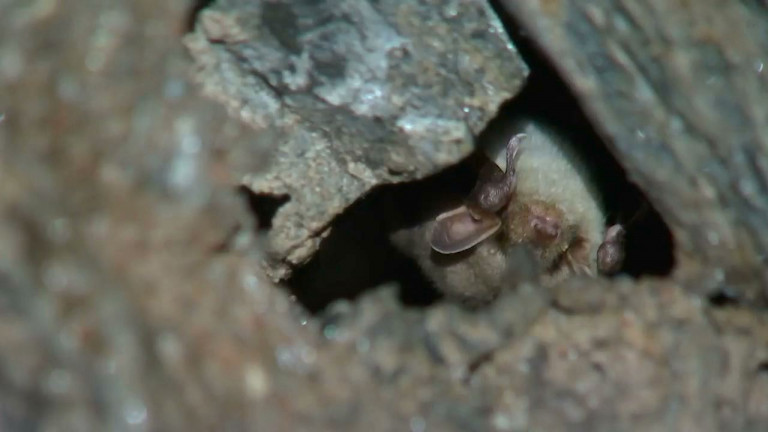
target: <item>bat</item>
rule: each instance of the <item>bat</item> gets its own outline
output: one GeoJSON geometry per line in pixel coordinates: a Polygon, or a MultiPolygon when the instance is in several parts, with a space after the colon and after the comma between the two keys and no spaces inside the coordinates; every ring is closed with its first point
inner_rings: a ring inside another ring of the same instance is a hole
{"type": "Polygon", "coordinates": [[[553,284],[575,274],[591,275],[616,273],[620,270],[624,257],[624,228],[620,225],[606,226],[606,217],[599,194],[586,166],[566,140],[537,122],[529,120],[516,125],[517,131],[506,139],[491,140],[481,146],[489,160],[479,173],[476,185],[463,202],[418,226],[396,232],[392,237],[394,244],[414,259],[439,290],[466,303],[482,303],[491,300],[500,292],[524,281],[537,280],[543,284],[553,284]]]}

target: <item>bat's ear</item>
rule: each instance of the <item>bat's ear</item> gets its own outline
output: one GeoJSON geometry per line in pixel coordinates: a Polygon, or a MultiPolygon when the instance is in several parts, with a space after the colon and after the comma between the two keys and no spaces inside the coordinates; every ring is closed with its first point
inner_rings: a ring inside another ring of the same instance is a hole
{"type": "Polygon", "coordinates": [[[445,254],[457,253],[471,248],[497,232],[501,225],[500,217],[490,213],[475,220],[466,207],[463,206],[448,212],[444,213],[437,217],[430,239],[430,244],[435,251],[445,254]]]}

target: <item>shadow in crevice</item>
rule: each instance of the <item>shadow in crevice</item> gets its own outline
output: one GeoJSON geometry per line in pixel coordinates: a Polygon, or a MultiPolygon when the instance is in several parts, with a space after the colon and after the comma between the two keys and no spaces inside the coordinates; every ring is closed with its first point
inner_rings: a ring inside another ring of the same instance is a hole
{"type": "Polygon", "coordinates": [[[256,227],[258,231],[265,231],[272,228],[272,221],[277,211],[290,200],[290,196],[286,194],[284,195],[276,195],[256,194],[245,186],[239,186],[238,192],[245,200],[251,212],[256,218],[256,227]]]}
{"type": "Polygon", "coordinates": [[[188,33],[194,30],[198,15],[202,11],[211,5],[216,1],[214,0],[192,0],[189,7],[188,11],[184,20],[183,32],[188,33]]]}
{"type": "Polygon", "coordinates": [[[710,293],[707,297],[709,304],[714,307],[720,307],[737,306],[741,304],[741,299],[739,296],[738,292],[728,288],[723,287],[710,293]]]}
{"type": "Polygon", "coordinates": [[[468,193],[474,183],[477,161],[477,156],[472,156],[461,163],[426,179],[403,184],[380,186],[354,204],[333,222],[330,234],[322,243],[320,249],[310,262],[295,271],[286,284],[301,303],[311,312],[319,312],[336,299],[352,299],[369,290],[386,283],[396,283],[400,290],[400,299],[405,306],[424,307],[433,303],[441,297],[432,284],[423,274],[416,263],[396,249],[390,242],[389,235],[397,229],[412,226],[421,222],[445,202],[468,193]]]}
{"type": "MultiPolygon", "coordinates": [[[[394,283],[399,287],[400,299],[405,306],[426,307],[442,297],[412,260],[396,249],[390,242],[390,234],[398,229],[417,225],[445,207],[447,202],[459,200],[469,192],[474,184],[477,170],[482,160],[478,155],[472,155],[462,162],[439,173],[419,181],[377,187],[352,205],[332,222],[329,235],[323,239],[320,248],[308,263],[294,270],[285,284],[307,310],[316,314],[337,299],[352,299],[369,290],[387,283],[394,283]]],[[[263,233],[272,227],[272,221],[277,211],[292,198],[286,194],[277,196],[255,193],[245,187],[239,187],[238,192],[256,218],[258,231],[263,233]]]]}

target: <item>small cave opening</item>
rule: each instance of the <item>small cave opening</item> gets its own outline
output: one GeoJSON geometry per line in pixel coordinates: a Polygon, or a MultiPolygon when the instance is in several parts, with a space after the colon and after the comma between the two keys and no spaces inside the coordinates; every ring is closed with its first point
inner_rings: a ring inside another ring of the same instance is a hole
{"type": "MultiPolygon", "coordinates": [[[[426,221],[425,215],[435,215],[434,210],[448,200],[466,196],[473,187],[485,158],[479,151],[459,163],[425,179],[401,184],[380,186],[355,203],[333,221],[329,235],[322,242],[319,250],[307,264],[295,270],[285,284],[300,303],[311,313],[321,313],[331,303],[340,299],[353,299],[374,288],[390,283],[398,286],[402,303],[407,307],[426,307],[441,299],[441,294],[413,260],[402,253],[390,242],[390,235],[396,230],[426,221]]],[[[525,86],[519,94],[502,106],[496,116],[478,138],[481,143],[487,135],[497,133],[511,117],[525,116],[551,125],[575,146],[576,152],[594,169],[593,174],[607,214],[606,226],[618,223],[625,226],[625,259],[620,274],[638,277],[646,275],[665,276],[672,271],[674,264],[674,246],[670,230],[639,188],[628,180],[625,170],[607,148],[568,87],[550,63],[530,40],[511,23],[501,9],[497,7],[509,34],[531,71],[525,86]]],[[[250,195],[250,206],[260,219],[260,229],[268,229],[274,212],[289,198],[250,195]]]]}

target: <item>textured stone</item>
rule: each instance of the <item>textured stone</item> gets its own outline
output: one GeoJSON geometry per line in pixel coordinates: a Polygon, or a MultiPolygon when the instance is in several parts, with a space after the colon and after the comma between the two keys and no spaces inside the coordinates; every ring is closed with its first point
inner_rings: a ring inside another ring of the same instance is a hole
{"type": "Polygon", "coordinates": [[[198,65],[197,77],[208,95],[224,103],[229,111],[256,129],[256,140],[276,147],[267,170],[245,174],[241,182],[259,195],[291,197],[276,213],[269,234],[269,273],[278,280],[288,276],[292,268],[310,259],[327,233],[332,219],[377,185],[407,181],[425,177],[462,159],[473,150],[473,140],[502,103],[517,93],[528,71],[510,43],[497,17],[487,4],[473,0],[438,3],[410,1],[319,1],[315,2],[222,0],[202,13],[196,32],[185,40],[198,65]]]}
{"type": "Polygon", "coordinates": [[[180,42],[190,17],[187,0],[83,0],[76,2],[0,1],[0,326],[0,430],[70,430],[403,431],[547,430],[564,431],[768,430],[768,321],[765,310],[732,300],[717,308],[698,292],[723,285],[720,279],[599,281],[571,280],[551,291],[531,284],[505,293],[489,308],[470,311],[442,302],[426,308],[404,307],[393,285],[378,287],[356,299],[334,303],[323,313],[309,315],[292,300],[288,291],[273,284],[257,269],[261,258],[248,210],[232,191],[243,175],[268,167],[272,143],[197,94],[186,76],[192,63],[180,42]]]}

